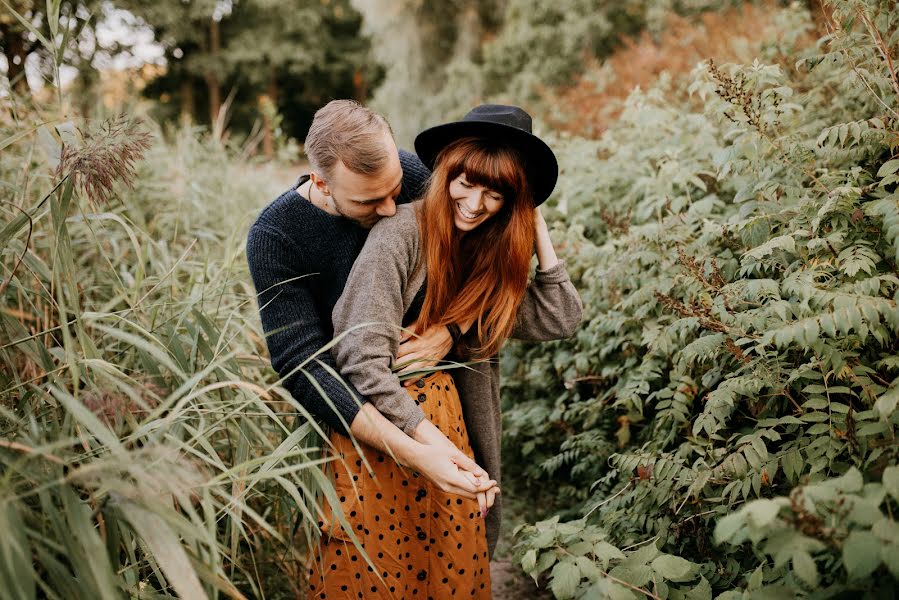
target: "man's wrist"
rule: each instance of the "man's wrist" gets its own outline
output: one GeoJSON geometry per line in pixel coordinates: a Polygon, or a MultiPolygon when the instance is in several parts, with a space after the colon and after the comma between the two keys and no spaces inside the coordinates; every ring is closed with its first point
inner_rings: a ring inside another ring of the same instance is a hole
{"type": "Polygon", "coordinates": [[[424,431],[426,426],[427,419],[423,419],[423,420],[419,422],[411,432],[410,436],[416,443],[424,443],[423,438],[425,435],[424,431]]]}

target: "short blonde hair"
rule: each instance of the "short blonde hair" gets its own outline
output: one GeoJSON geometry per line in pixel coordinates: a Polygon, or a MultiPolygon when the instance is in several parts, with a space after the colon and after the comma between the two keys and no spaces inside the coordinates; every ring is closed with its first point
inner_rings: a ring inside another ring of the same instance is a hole
{"type": "Polygon", "coordinates": [[[385,118],[352,100],[333,100],[316,112],[306,138],[304,148],[312,169],[318,173],[327,181],[332,174],[335,164],[340,160],[349,171],[365,175],[375,174],[385,167],[389,159],[383,139],[384,133],[388,133],[392,136],[393,132],[385,118]]]}

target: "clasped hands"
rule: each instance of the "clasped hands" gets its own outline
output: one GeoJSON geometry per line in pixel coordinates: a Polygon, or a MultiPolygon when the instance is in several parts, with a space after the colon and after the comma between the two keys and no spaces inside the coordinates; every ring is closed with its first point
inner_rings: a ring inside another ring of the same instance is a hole
{"type": "MultiPolygon", "coordinates": [[[[442,490],[478,500],[481,516],[486,515],[500,489],[496,481],[490,478],[487,472],[457,447],[429,420],[423,419],[411,436],[422,445],[420,454],[416,458],[416,469],[442,490]]],[[[452,339],[446,326],[435,326],[420,334],[403,333],[396,360],[396,364],[411,363],[400,371],[398,375],[421,369],[434,367],[452,349],[452,339]]],[[[404,385],[410,385],[415,381],[410,379],[404,385]]]]}

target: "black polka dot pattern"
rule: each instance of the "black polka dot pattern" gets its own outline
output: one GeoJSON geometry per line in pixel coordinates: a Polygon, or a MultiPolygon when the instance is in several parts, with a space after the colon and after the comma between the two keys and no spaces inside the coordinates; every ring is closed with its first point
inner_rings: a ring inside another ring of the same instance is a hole
{"type": "MultiPolygon", "coordinates": [[[[325,518],[320,524],[322,543],[313,553],[308,566],[308,599],[341,600],[363,598],[393,599],[420,598],[472,598],[488,600],[492,597],[485,528],[476,501],[443,492],[419,474],[400,466],[388,456],[360,443],[368,467],[347,437],[332,432],[330,439],[337,457],[331,464],[332,478],[346,524],[363,546],[369,560],[355,547],[336,510],[324,503],[325,518]]],[[[473,457],[457,391],[449,373],[438,371],[406,389],[436,427],[469,456],[473,457]]]]}

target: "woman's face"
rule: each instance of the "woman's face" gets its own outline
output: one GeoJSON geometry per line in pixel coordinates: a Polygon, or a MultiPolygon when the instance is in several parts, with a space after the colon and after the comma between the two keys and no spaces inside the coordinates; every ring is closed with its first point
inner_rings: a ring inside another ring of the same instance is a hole
{"type": "Polygon", "coordinates": [[[454,220],[456,228],[464,232],[471,231],[490,218],[498,213],[502,207],[504,199],[501,194],[489,188],[483,186],[471,184],[466,178],[464,172],[450,182],[449,189],[449,194],[453,202],[454,220]]]}

